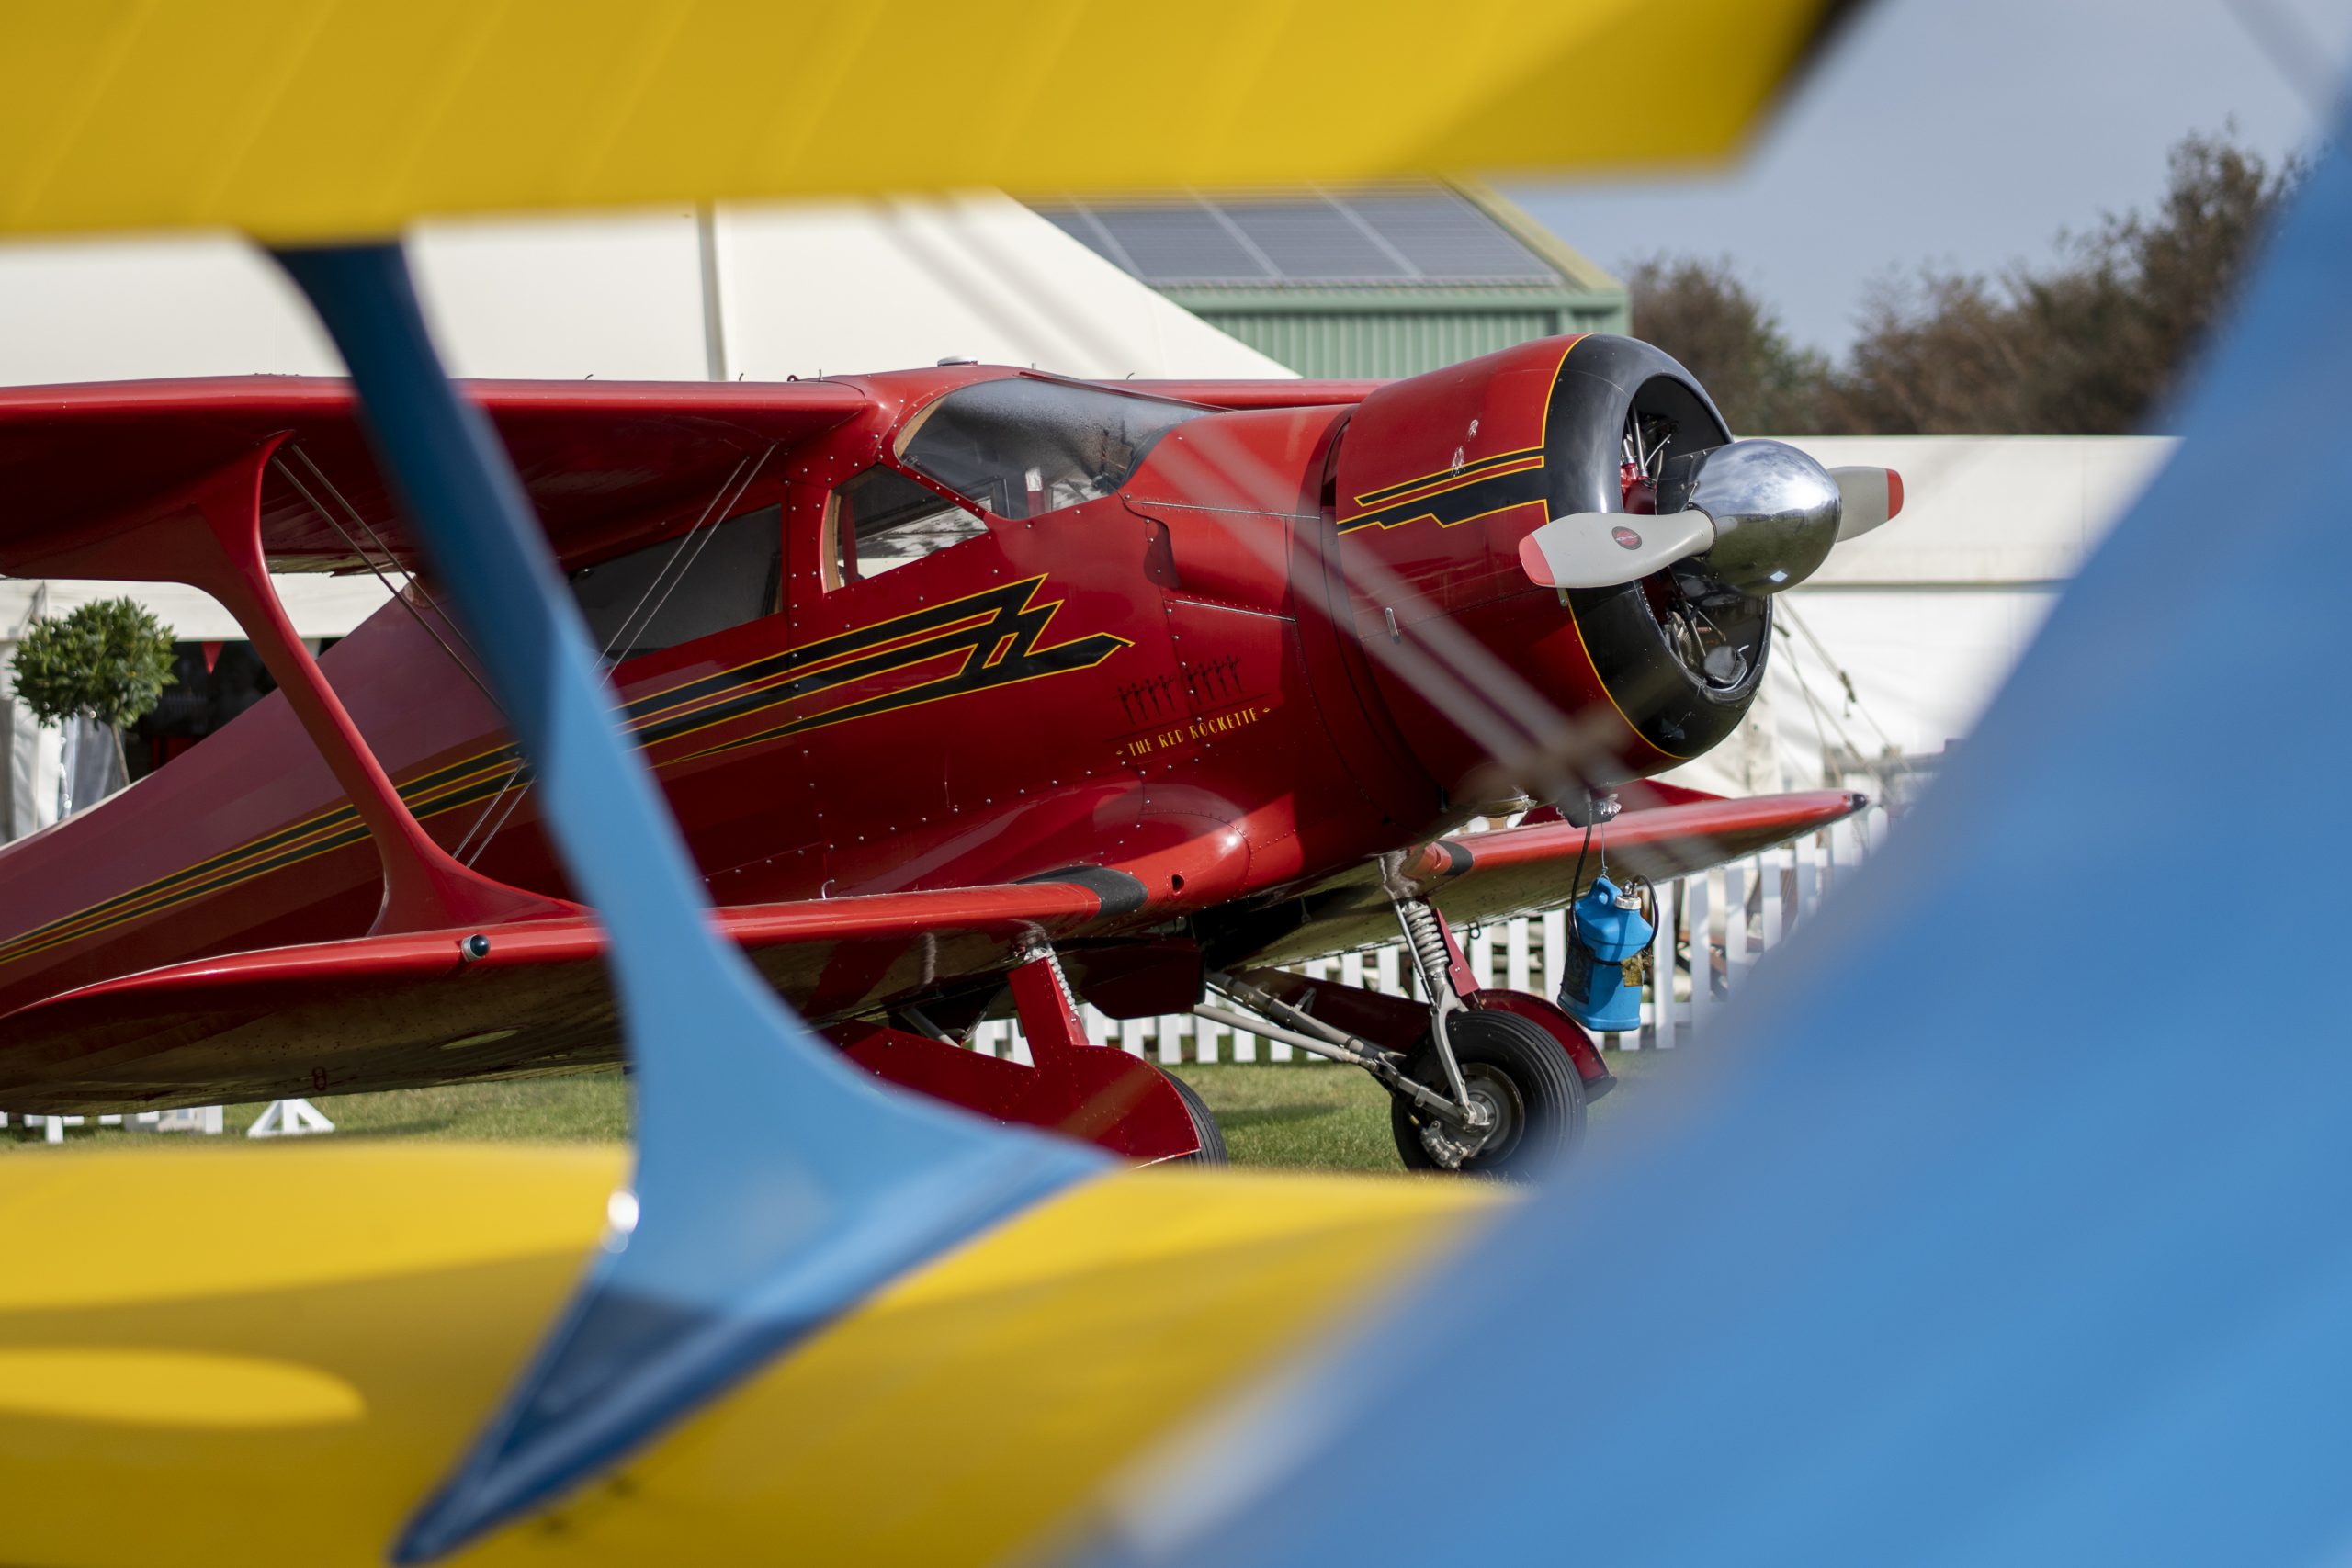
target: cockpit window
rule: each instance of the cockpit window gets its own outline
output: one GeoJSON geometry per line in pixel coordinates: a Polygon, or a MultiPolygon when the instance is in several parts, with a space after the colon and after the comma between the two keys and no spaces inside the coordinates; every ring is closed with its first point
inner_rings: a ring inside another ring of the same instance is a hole
{"type": "Polygon", "coordinates": [[[1001,518],[1023,519],[1110,494],[1127,479],[1159,437],[1176,425],[1214,411],[1197,406],[1074,384],[1013,377],[968,386],[940,397],[911,423],[899,438],[899,453],[905,463],[1001,518]]]}
{"type": "Polygon", "coordinates": [[[832,493],[826,516],[825,588],[872,579],[910,561],[987,533],[987,525],[965,507],[886,466],[876,465],[844,482],[832,493]]]}

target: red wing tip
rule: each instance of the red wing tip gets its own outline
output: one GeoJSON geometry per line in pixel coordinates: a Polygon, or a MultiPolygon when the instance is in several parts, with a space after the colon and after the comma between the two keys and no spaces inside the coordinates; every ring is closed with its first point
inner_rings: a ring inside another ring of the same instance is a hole
{"type": "Polygon", "coordinates": [[[1905,498],[1904,482],[1898,471],[1889,468],[1886,471],[1887,495],[1887,515],[1890,520],[1900,513],[1903,508],[1905,498]]]}

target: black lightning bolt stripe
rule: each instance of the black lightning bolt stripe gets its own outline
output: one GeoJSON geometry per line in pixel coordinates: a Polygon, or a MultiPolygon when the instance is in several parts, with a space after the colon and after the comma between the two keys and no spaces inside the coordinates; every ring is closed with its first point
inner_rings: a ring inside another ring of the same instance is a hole
{"type": "MultiPolygon", "coordinates": [[[[1037,647],[1063,602],[1036,603],[1042,574],[807,644],[633,699],[621,711],[639,748],[648,748],[780,706],[807,701],[834,688],[955,657],[955,666],[938,676],[836,707],[799,715],[760,732],[656,764],[661,766],[971,693],[1092,667],[1129,643],[1113,634],[1095,633],[1046,648],[1037,647]],[[991,662],[978,657],[1001,644],[1006,651],[991,662]]],[[[6,964],[368,839],[356,810],[346,803],[0,943],[0,964],[6,964]]],[[[514,783],[528,783],[529,772],[512,743],[488,749],[400,784],[398,792],[421,820],[490,800],[514,783]]]]}
{"type": "MultiPolygon", "coordinates": [[[[692,754],[706,756],[883,713],[1091,667],[1129,643],[1124,638],[1099,633],[1042,649],[1036,646],[1061,602],[1032,604],[1039,579],[1001,590],[989,618],[920,642],[894,648],[867,660],[835,667],[785,683],[783,702],[791,702],[876,673],[960,654],[955,668],[934,678],[860,701],[794,716],[785,722],[692,754]],[[1001,640],[1010,644],[1001,658],[983,658],[1001,640]]],[[[708,728],[700,713],[691,716],[694,728],[708,728]]],[[[761,707],[778,705],[765,692],[761,707]]]]}
{"type": "Polygon", "coordinates": [[[1494,455],[1468,463],[1458,468],[1446,468],[1415,479],[1389,485],[1353,497],[1357,506],[1375,508],[1411,492],[1450,481],[1465,481],[1484,477],[1496,468],[1542,459],[1544,450],[1540,446],[1494,455]]]}
{"type": "Polygon", "coordinates": [[[1370,526],[1390,528],[1430,518],[1443,527],[1519,505],[1548,500],[1547,470],[1537,467],[1484,477],[1472,477],[1444,491],[1415,498],[1338,522],[1338,532],[1345,533],[1370,526]]]}

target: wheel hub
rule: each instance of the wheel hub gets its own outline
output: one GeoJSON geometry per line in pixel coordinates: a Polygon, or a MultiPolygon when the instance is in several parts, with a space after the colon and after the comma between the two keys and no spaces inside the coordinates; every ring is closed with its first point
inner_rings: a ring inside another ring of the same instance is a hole
{"type": "Polygon", "coordinates": [[[1467,1101],[1469,1126],[1457,1130],[1433,1119],[1423,1122],[1419,1133],[1430,1157],[1448,1169],[1456,1169],[1489,1148],[1506,1150],[1516,1142],[1521,1116],[1518,1094],[1502,1075],[1485,1064],[1464,1064],[1462,1069],[1467,1101]]]}

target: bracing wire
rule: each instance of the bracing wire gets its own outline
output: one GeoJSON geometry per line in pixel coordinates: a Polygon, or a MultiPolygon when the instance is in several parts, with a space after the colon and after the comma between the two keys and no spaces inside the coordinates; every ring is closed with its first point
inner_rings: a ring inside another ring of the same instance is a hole
{"type": "MultiPolygon", "coordinates": [[[[396,586],[368,552],[279,457],[273,455],[269,461],[289,486],[339,536],[379,581],[462,672],[495,705],[495,699],[475,670],[425,618],[408,593],[412,589],[431,603],[430,597],[413,571],[401,568],[408,582],[396,586]]],[[[398,559],[387,554],[397,567],[398,559]]]]}
{"type": "MultiPolygon", "coordinates": [[[[601,660],[607,664],[634,631],[651,626],[671,595],[684,580],[717,531],[713,518],[721,518],[748,491],[776,447],[771,443],[745,472],[745,459],[740,459],[663,562],[661,569],[601,650],[601,660]]],[[[519,761],[453,852],[471,867],[519,808],[531,785],[519,761]]]]}
{"type": "Polygon", "coordinates": [[[715,523],[750,487],[775,448],[772,444],[762,452],[748,474],[743,472],[745,460],[740,460],[687,531],[682,535],[657,573],[603,649],[603,657],[609,662],[616,649],[627,647],[629,636],[650,626],[716,533],[715,523]]]}
{"type": "MultiPolygon", "coordinates": [[[[305,449],[298,444],[289,444],[285,450],[308,469],[326,494],[340,506],[352,525],[356,527],[386,559],[399,566],[410,585],[440,621],[453,632],[469,651],[480,658],[463,627],[440,604],[422,578],[413,569],[401,562],[399,553],[384,540],[363,513],[341,491],[305,449]]],[[[304,498],[323,513],[314,499],[304,498]]],[[[281,471],[291,482],[292,475],[281,467],[281,471]]]]}

